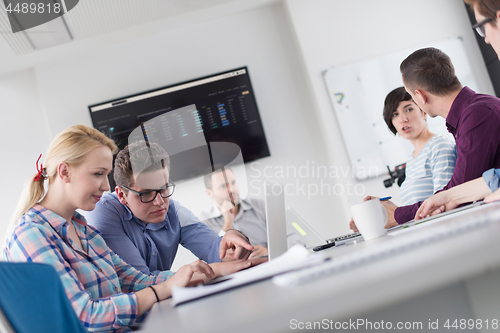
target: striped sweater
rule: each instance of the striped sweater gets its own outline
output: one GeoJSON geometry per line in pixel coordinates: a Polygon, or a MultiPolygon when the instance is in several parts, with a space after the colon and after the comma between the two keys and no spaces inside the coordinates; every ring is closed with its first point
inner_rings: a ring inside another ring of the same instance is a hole
{"type": "Polygon", "coordinates": [[[447,140],[440,136],[434,135],[424,146],[419,155],[415,158],[411,155],[406,164],[406,178],[401,187],[400,192],[400,196],[403,205],[409,205],[426,199],[445,186],[452,177],[457,156],[455,144],[447,140]]]}

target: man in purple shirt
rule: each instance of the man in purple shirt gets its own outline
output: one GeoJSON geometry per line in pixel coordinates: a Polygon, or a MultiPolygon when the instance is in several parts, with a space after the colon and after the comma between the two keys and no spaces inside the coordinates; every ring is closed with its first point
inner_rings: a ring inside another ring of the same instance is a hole
{"type": "MultiPolygon", "coordinates": [[[[405,88],[419,107],[431,117],[441,116],[446,119],[446,124],[449,132],[455,137],[457,152],[457,158],[453,175],[449,182],[442,190],[446,190],[462,183],[478,178],[488,169],[500,167],[500,99],[488,95],[478,94],[467,87],[463,87],[455,74],[454,68],[449,57],[440,50],[433,48],[424,48],[416,51],[405,59],[401,64],[400,68],[405,88]]],[[[386,228],[407,222],[413,219],[422,202],[418,202],[412,205],[398,207],[391,202],[384,201],[383,205],[387,210],[389,218],[386,228]]],[[[372,198],[368,197],[364,200],[372,198]]]]}

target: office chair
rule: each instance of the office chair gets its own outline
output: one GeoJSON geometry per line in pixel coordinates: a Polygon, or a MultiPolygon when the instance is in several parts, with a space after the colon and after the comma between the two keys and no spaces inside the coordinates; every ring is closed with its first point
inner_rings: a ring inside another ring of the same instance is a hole
{"type": "Polygon", "coordinates": [[[71,332],[82,333],[86,332],[76,315],[67,297],[59,277],[54,268],[49,265],[37,263],[20,263],[0,262],[0,331],[5,332],[30,333],[34,332],[61,333],[71,332]]]}

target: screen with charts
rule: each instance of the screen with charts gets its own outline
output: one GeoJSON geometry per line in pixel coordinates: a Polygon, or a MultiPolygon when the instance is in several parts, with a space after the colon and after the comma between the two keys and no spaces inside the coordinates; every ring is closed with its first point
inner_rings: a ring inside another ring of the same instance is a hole
{"type": "MultiPolygon", "coordinates": [[[[184,145],[195,138],[199,139],[201,134],[206,143],[217,142],[235,143],[239,148],[244,162],[249,162],[270,155],[247,68],[243,67],[237,69],[129,96],[89,106],[93,126],[113,139],[121,149],[127,145],[129,136],[133,130],[147,123],[149,127],[146,132],[151,133],[152,131],[175,144],[184,145]],[[168,118],[168,123],[160,124],[168,118]],[[185,112],[178,112],[179,108],[185,112]]],[[[185,167],[177,170],[174,180],[189,179],[200,175],[201,170],[185,167]]],[[[199,152],[194,151],[183,154],[181,162],[185,165],[196,165],[199,152]]],[[[227,154],[233,155],[234,151],[227,154]]]]}

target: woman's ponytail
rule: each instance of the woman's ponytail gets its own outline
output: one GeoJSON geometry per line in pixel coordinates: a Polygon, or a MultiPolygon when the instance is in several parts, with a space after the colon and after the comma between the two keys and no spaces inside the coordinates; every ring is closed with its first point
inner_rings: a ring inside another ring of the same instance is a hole
{"type": "Polygon", "coordinates": [[[11,226],[23,215],[32,207],[37,203],[44,197],[45,193],[44,185],[44,181],[46,177],[37,173],[28,179],[25,185],[19,201],[15,212],[12,218],[10,225],[11,226]]]}

